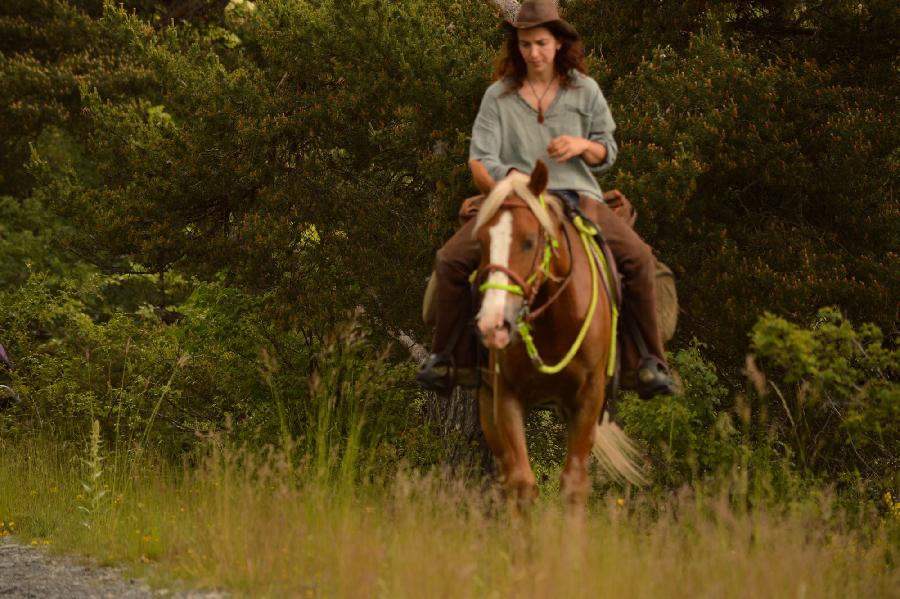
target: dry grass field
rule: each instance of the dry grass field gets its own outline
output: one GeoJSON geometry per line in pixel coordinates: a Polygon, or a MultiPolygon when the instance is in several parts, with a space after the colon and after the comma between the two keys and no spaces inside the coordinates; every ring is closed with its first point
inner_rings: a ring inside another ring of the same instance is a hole
{"type": "Polygon", "coordinates": [[[798,598],[871,598],[900,596],[900,571],[897,567],[898,518],[868,509],[849,517],[828,495],[811,493],[792,504],[752,504],[741,478],[676,493],[605,493],[581,517],[564,511],[554,497],[543,497],[527,517],[515,516],[496,495],[446,476],[399,472],[390,482],[364,484],[303,474],[309,469],[289,465],[280,453],[251,457],[239,451],[218,451],[198,465],[175,471],[146,458],[125,460],[101,452],[63,450],[48,443],[0,444],[0,534],[14,534],[20,542],[49,545],[52,551],[90,555],[105,563],[117,563],[169,586],[178,579],[188,586],[227,588],[242,597],[463,597],[798,598]]]}

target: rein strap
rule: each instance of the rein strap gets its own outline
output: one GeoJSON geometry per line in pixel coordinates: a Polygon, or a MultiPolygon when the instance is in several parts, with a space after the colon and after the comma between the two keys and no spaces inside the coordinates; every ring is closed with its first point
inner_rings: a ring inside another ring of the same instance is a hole
{"type": "MultiPolygon", "coordinates": [[[[583,342],[593,318],[597,306],[599,293],[598,270],[602,270],[607,281],[611,276],[610,269],[594,237],[598,231],[592,226],[585,223],[581,217],[576,215],[573,222],[586,253],[591,270],[592,286],[592,296],[585,319],[575,340],[566,355],[556,364],[551,366],[544,363],[539,354],[531,333],[528,319],[520,317],[517,323],[517,329],[525,344],[527,353],[538,370],[546,374],[556,374],[569,365],[580,348],[583,342]]],[[[618,316],[618,310],[615,304],[611,301],[611,309],[612,317],[610,341],[611,345],[607,369],[607,376],[613,376],[615,367],[616,355],[616,335],[618,316]]]]}

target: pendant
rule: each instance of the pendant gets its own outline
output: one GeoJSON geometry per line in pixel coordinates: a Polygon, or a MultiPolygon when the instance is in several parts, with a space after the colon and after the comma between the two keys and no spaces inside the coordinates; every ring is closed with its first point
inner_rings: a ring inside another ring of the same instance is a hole
{"type": "Polygon", "coordinates": [[[543,124],[544,120],[544,117],[543,110],[539,108],[537,120],[539,124],[543,124]]]}

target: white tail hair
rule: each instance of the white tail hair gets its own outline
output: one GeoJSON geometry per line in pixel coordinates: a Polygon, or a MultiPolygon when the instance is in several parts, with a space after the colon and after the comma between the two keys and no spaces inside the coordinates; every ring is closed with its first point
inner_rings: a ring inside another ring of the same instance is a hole
{"type": "Polygon", "coordinates": [[[626,482],[639,486],[645,485],[648,481],[640,463],[640,452],[633,442],[618,425],[610,420],[608,413],[604,411],[601,423],[596,426],[594,443],[592,451],[602,470],[612,479],[619,482],[626,482]]]}

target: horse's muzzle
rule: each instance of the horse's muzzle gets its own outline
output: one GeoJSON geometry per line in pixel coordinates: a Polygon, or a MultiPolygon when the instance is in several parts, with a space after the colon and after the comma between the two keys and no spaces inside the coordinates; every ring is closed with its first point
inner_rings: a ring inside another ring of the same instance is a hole
{"type": "Polygon", "coordinates": [[[505,291],[493,289],[486,293],[477,318],[477,326],[483,343],[488,349],[503,350],[514,340],[516,328],[515,323],[522,305],[522,298],[505,291]]]}
{"type": "Polygon", "coordinates": [[[509,324],[505,323],[498,327],[492,328],[486,331],[482,331],[482,338],[485,345],[488,349],[499,350],[503,350],[509,345],[510,337],[510,329],[509,324]]]}
{"type": "Polygon", "coordinates": [[[507,318],[499,322],[491,324],[483,323],[480,319],[478,323],[478,331],[482,342],[487,349],[502,350],[509,346],[516,339],[517,335],[515,326],[507,318]]]}

